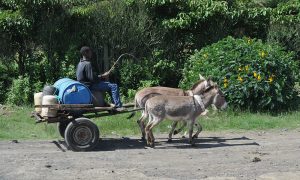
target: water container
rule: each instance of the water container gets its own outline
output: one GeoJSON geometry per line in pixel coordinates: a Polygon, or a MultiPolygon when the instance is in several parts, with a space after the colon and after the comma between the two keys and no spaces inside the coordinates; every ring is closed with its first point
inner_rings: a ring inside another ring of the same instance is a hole
{"type": "Polygon", "coordinates": [[[58,95],[59,101],[63,104],[91,104],[92,100],[92,96],[90,91],[88,87],[81,83],[68,78],[64,78],[59,80],[53,85],[59,90],[58,95]]]}
{"type": "Polygon", "coordinates": [[[106,102],[105,104],[104,96],[103,92],[99,91],[92,91],[94,90],[91,91],[92,97],[92,104],[97,107],[101,107],[105,106],[106,102]]]}
{"type": "Polygon", "coordinates": [[[43,88],[43,95],[55,95],[59,92],[58,91],[54,86],[48,86],[50,85],[46,86],[43,88]]]}
{"type": "MultiPolygon", "coordinates": [[[[37,93],[35,93],[34,96],[34,105],[42,105],[42,103],[43,93],[41,92],[37,93]]],[[[42,109],[41,107],[36,107],[35,110],[37,113],[41,113],[42,109]]]]}
{"type": "MultiPolygon", "coordinates": [[[[45,95],[44,97],[43,95],[42,105],[53,105],[58,104],[57,97],[53,95],[45,95]]],[[[52,109],[48,107],[43,107],[41,112],[41,116],[44,117],[56,117],[57,115],[57,111],[56,109],[52,109]]]]}

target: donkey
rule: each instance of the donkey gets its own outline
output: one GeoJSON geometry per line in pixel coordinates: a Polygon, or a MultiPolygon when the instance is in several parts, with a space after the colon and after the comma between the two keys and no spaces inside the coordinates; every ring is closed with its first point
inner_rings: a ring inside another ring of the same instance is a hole
{"type": "MultiPolygon", "coordinates": [[[[177,88],[159,87],[151,87],[145,88],[137,92],[135,96],[135,108],[141,108],[145,107],[145,102],[146,104],[147,100],[153,97],[160,95],[181,96],[189,96],[198,95],[202,93],[206,88],[210,87],[213,82],[209,79],[207,80],[199,74],[200,80],[196,83],[194,84],[190,90],[186,91],[182,89],[177,88]]],[[[144,124],[145,119],[143,117],[144,111],[142,111],[142,115],[137,121],[142,133],[142,140],[145,140],[145,122],[144,124]]],[[[176,126],[177,126],[178,122],[174,122],[172,125],[172,128],[169,134],[169,140],[167,141],[171,142],[172,138],[172,134],[174,133],[174,135],[182,131],[186,124],[184,124],[178,129],[180,130],[175,130],[176,126]]],[[[199,134],[202,130],[202,126],[201,125],[196,123],[195,125],[196,125],[198,129],[197,133],[194,136],[194,138],[197,138],[199,134]]],[[[130,116],[129,118],[133,117],[136,113],[134,111],[130,116]]]]}
{"type": "Polygon", "coordinates": [[[165,119],[169,119],[175,121],[186,121],[189,127],[189,144],[194,145],[192,136],[193,132],[193,128],[196,118],[208,107],[213,104],[217,109],[224,109],[227,107],[227,103],[223,94],[220,90],[217,85],[214,84],[213,86],[207,88],[202,95],[184,96],[167,96],[163,95],[154,97],[150,99],[146,102],[145,109],[144,118],[149,118],[148,123],[145,128],[147,139],[147,143],[150,147],[154,147],[154,142],[155,140],[152,131],[153,128],[165,119]]]}

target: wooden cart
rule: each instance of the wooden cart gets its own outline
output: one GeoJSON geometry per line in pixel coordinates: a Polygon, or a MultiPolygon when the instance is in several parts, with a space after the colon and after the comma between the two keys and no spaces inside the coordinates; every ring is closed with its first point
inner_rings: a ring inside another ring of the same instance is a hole
{"type": "Polygon", "coordinates": [[[95,123],[93,123],[89,118],[108,116],[124,113],[132,112],[141,110],[141,108],[137,109],[133,109],[133,104],[128,104],[124,105],[125,109],[121,111],[117,111],[112,107],[96,107],[91,104],[59,104],[55,105],[44,105],[36,106],[34,107],[47,108],[57,110],[57,117],[43,117],[37,112],[32,112],[32,116],[36,119],[36,123],[44,123],[42,122],[51,123],[58,123],[58,130],[61,136],[64,138],[67,145],[71,150],[76,151],[89,151],[93,149],[97,146],[99,139],[99,130],[95,123]]]}

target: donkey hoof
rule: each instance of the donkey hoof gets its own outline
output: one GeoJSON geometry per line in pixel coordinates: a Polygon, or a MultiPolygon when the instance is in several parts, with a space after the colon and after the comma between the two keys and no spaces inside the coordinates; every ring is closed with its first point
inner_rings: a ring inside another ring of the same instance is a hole
{"type": "Polygon", "coordinates": [[[168,143],[172,143],[172,139],[168,139],[167,142],[168,143]]]}
{"type": "Polygon", "coordinates": [[[152,142],[150,145],[151,148],[154,148],[155,146],[154,142],[153,144],[152,142]]]}
{"type": "Polygon", "coordinates": [[[174,130],[173,135],[179,134],[178,133],[178,131],[176,130],[174,130]]]}

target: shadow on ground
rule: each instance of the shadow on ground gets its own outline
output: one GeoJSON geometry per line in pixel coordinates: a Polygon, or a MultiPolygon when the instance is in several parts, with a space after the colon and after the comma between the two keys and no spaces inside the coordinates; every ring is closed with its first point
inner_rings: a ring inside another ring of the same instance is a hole
{"type": "MultiPolygon", "coordinates": [[[[230,146],[259,146],[259,144],[255,142],[248,142],[253,140],[243,136],[243,137],[232,138],[216,137],[203,137],[199,139],[195,139],[194,141],[196,145],[192,147],[191,145],[187,144],[187,138],[174,138],[172,142],[168,143],[166,138],[157,138],[156,140],[155,149],[184,149],[191,148],[195,149],[218,148],[230,146]]],[[[113,151],[117,150],[136,149],[147,149],[146,142],[133,138],[123,137],[121,138],[106,138],[100,139],[97,147],[92,151],[113,151]]],[[[52,141],[56,146],[63,151],[65,151],[61,144],[67,149],[64,141],[52,141]]]]}

